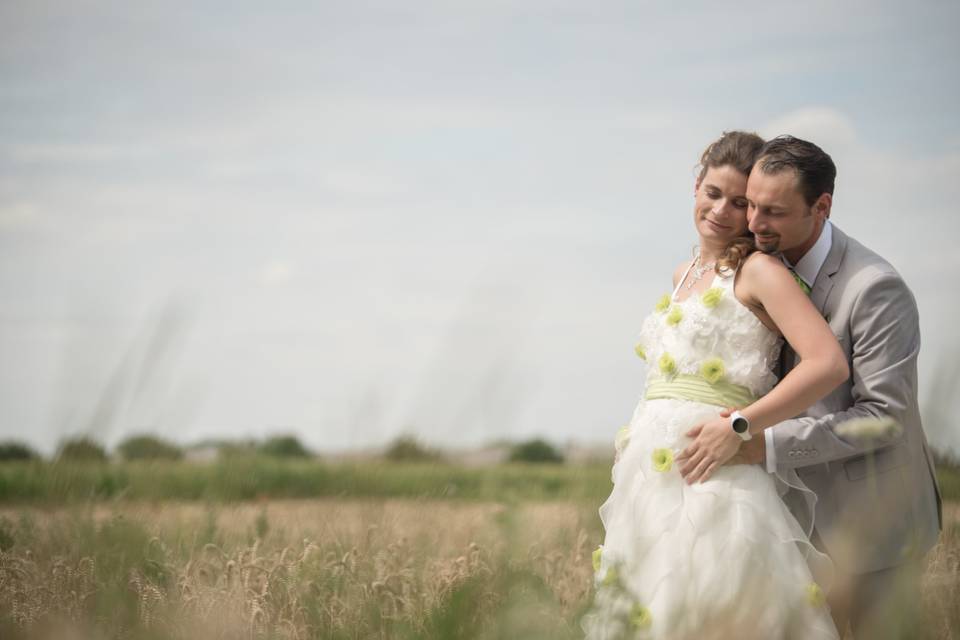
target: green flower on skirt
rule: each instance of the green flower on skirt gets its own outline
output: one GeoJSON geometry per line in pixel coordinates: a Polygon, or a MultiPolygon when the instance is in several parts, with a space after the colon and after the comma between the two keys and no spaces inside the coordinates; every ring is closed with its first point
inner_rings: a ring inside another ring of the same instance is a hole
{"type": "Polygon", "coordinates": [[[638,603],[635,603],[632,607],[629,614],[629,621],[631,626],[638,629],[646,629],[650,627],[652,623],[652,616],[650,610],[638,603]]]}
{"type": "Polygon", "coordinates": [[[601,566],[602,548],[602,544],[594,550],[592,554],[592,564],[594,572],[598,572],[601,566]]]}
{"type": "Polygon", "coordinates": [[[653,466],[656,471],[661,472],[668,472],[671,470],[674,458],[672,450],[665,448],[658,448],[653,451],[652,456],[653,466]]]}
{"type": "Polygon", "coordinates": [[[607,571],[603,579],[601,584],[605,586],[609,586],[613,585],[617,582],[619,578],[617,570],[615,567],[610,567],[607,571]]]}
{"type": "Polygon", "coordinates": [[[640,342],[635,345],[635,352],[637,356],[644,360],[648,359],[644,348],[640,342]]]}
{"type": "Polygon", "coordinates": [[[815,607],[821,607],[825,602],[825,597],[823,592],[819,585],[815,583],[810,583],[806,588],[806,597],[809,604],[815,607]]]}

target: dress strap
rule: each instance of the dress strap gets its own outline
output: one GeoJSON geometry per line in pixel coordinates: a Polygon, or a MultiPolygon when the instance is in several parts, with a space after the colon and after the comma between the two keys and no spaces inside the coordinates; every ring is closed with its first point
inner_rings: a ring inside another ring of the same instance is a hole
{"type": "Polygon", "coordinates": [[[713,286],[729,287],[732,291],[735,280],[739,269],[732,269],[725,267],[720,267],[716,272],[713,286]]]}
{"type": "Polygon", "coordinates": [[[691,270],[696,263],[699,256],[699,249],[690,264],[685,271],[672,293],[670,298],[672,303],[676,300],[676,296],[691,270]]]}

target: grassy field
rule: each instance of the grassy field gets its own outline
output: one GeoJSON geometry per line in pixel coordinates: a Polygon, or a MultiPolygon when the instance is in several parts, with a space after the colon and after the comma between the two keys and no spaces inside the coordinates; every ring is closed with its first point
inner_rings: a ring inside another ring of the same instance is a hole
{"type": "MultiPolygon", "coordinates": [[[[238,457],[211,464],[183,462],[73,463],[34,462],[0,463],[0,504],[62,504],[88,500],[182,500],[231,501],[270,498],[348,497],[353,498],[375,497],[380,498],[407,497],[511,502],[517,500],[565,500],[602,502],[610,491],[610,462],[581,465],[539,465],[507,464],[470,468],[440,463],[379,463],[331,464],[308,460],[288,460],[263,457],[238,457]]],[[[960,500],[960,468],[944,465],[938,471],[941,488],[946,500],[960,500]]]]}
{"type": "Polygon", "coordinates": [[[472,468],[439,463],[388,463],[326,464],[320,462],[276,459],[261,457],[239,457],[212,464],[198,464],[186,462],[98,463],[61,463],[39,462],[0,464],[0,503],[61,504],[78,500],[198,500],[231,501],[263,498],[352,497],[411,497],[506,501],[518,499],[602,500],[610,489],[610,464],[578,465],[533,465],[511,464],[472,468]]]}
{"type": "MultiPolygon", "coordinates": [[[[61,467],[30,465],[0,467],[4,500],[0,504],[0,638],[225,638],[345,639],[350,638],[580,638],[578,622],[591,598],[591,553],[603,537],[596,509],[609,490],[609,468],[603,465],[583,467],[525,467],[520,465],[467,470],[433,465],[354,465],[336,468],[307,463],[288,464],[249,460],[209,466],[183,464],[61,467]]],[[[916,638],[960,638],[960,506],[947,504],[947,528],[930,558],[923,585],[924,622],[916,638]]]]}

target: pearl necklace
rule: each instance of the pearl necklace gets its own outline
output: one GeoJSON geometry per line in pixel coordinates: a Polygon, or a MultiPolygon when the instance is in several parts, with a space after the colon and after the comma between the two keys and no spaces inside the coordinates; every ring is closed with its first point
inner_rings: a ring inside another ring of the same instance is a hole
{"type": "Polygon", "coordinates": [[[688,290],[692,289],[694,285],[702,279],[706,273],[712,270],[716,267],[716,261],[701,266],[701,255],[698,249],[691,271],[691,278],[686,287],[688,290]]]}

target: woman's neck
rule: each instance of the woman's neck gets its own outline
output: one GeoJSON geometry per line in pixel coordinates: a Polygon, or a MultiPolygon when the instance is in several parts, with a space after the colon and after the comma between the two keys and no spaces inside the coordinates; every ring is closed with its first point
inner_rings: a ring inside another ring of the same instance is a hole
{"type": "Polygon", "coordinates": [[[701,264],[704,265],[716,262],[723,254],[727,246],[719,246],[701,241],[699,246],[700,260],[701,264]]]}

